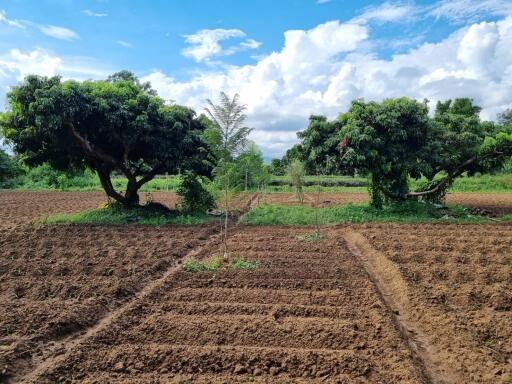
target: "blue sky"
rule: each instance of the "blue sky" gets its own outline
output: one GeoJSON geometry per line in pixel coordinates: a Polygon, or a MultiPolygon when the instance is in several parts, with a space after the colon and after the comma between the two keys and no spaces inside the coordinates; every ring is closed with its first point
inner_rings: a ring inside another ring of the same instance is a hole
{"type": "Polygon", "coordinates": [[[164,98],[193,107],[200,113],[206,98],[214,98],[221,89],[229,93],[238,92],[248,107],[249,124],[255,127],[253,138],[262,149],[266,158],[279,155],[296,141],[295,132],[307,125],[307,117],[313,113],[333,117],[347,109],[351,99],[358,97],[377,100],[404,95],[420,99],[436,100],[462,96],[471,96],[484,107],[482,118],[494,118],[496,113],[511,106],[512,56],[506,48],[512,46],[512,0],[388,1],[362,0],[238,0],[137,1],[133,0],[3,0],[0,4],[0,110],[5,104],[5,92],[28,73],[47,75],[59,74],[66,78],[103,78],[116,70],[129,69],[153,85],[164,98]]]}

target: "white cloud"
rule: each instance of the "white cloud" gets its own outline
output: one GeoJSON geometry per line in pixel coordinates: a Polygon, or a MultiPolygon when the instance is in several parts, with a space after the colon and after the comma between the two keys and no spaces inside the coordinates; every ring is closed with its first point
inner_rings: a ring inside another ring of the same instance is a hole
{"type": "Polygon", "coordinates": [[[0,10],[0,24],[3,23],[7,24],[9,26],[22,29],[25,29],[25,26],[20,21],[11,19],[8,19],[7,16],[6,12],[4,10],[0,10]]]}
{"type": "Polygon", "coordinates": [[[242,38],[246,36],[244,32],[238,29],[204,29],[190,35],[185,35],[185,42],[189,44],[190,46],[182,50],[182,54],[186,57],[192,58],[197,62],[208,61],[211,57],[226,56],[245,49],[256,49],[262,44],[254,39],[246,39],[239,44],[225,49],[221,46],[220,42],[234,38],[242,38]]]}
{"type": "Polygon", "coordinates": [[[88,9],[85,9],[81,12],[83,13],[87,16],[92,17],[104,17],[108,16],[108,14],[103,12],[94,12],[88,9]]]}
{"type": "Polygon", "coordinates": [[[5,53],[0,55],[0,110],[4,110],[5,100],[5,96],[10,87],[22,80],[27,74],[35,74],[47,76],[59,75],[66,79],[70,78],[80,80],[85,80],[90,78],[97,79],[106,78],[112,71],[103,67],[97,62],[89,58],[83,57],[60,57],[41,49],[37,49],[27,52],[23,52],[17,49],[13,49],[5,53]]]}
{"type": "Polygon", "coordinates": [[[410,2],[404,2],[392,3],[387,1],[377,6],[370,6],[365,8],[361,14],[352,20],[353,22],[366,23],[373,21],[380,23],[391,22],[411,21],[417,14],[421,10],[410,2]]]}
{"type": "Polygon", "coordinates": [[[133,48],[133,45],[130,43],[123,40],[118,40],[117,43],[122,46],[126,48],[133,48]]]}
{"type": "Polygon", "coordinates": [[[317,0],[317,4],[325,4],[331,2],[331,0],[317,0]]]}
{"type": "Polygon", "coordinates": [[[368,51],[359,49],[368,43],[368,28],[364,25],[333,21],[318,25],[314,29],[286,31],[283,49],[259,59],[255,64],[198,74],[188,81],[178,81],[160,71],[155,71],[144,77],[143,81],[150,81],[162,96],[202,111],[206,98],[215,98],[221,89],[231,94],[238,92],[243,102],[248,105],[249,124],[256,128],[252,135],[267,156],[279,156],[296,140],[294,132],[305,127],[309,114],[324,114],[332,118],[348,109],[351,100],[361,97],[371,100],[381,100],[388,97],[408,96],[419,100],[429,98],[433,107],[437,100],[460,97],[471,97],[483,107],[482,118],[493,119],[497,113],[512,106],[510,95],[512,82],[512,16],[499,21],[477,23],[461,28],[438,43],[424,43],[406,53],[393,56],[389,59],[380,59],[368,51]]]}
{"type": "Polygon", "coordinates": [[[42,25],[38,27],[41,31],[41,32],[48,36],[61,40],[72,41],[80,38],[79,37],[78,34],[70,29],[58,26],[48,25],[42,25]]]}
{"type": "Polygon", "coordinates": [[[436,18],[445,18],[456,23],[477,21],[478,20],[485,16],[507,16],[512,14],[512,1],[508,0],[441,0],[434,5],[429,11],[428,14],[436,18]]]}
{"type": "Polygon", "coordinates": [[[246,39],[246,40],[241,42],[240,45],[243,48],[252,49],[256,49],[260,47],[261,46],[261,42],[259,42],[253,39],[246,39]]]}

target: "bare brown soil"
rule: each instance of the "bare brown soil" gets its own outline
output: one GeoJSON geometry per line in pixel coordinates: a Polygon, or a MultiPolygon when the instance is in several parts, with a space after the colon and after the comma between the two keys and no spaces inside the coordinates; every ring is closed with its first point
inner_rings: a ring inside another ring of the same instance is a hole
{"type": "Polygon", "coordinates": [[[30,370],[40,360],[55,352],[51,349],[55,341],[73,337],[96,323],[102,316],[131,298],[150,281],[160,275],[191,249],[201,243],[213,231],[211,226],[194,227],[174,226],[155,228],[138,226],[118,227],[61,225],[40,227],[24,226],[13,229],[0,229],[0,309],[0,381],[30,370]]]}
{"type": "MultiPolygon", "coordinates": [[[[299,242],[296,237],[313,229],[281,227],[237,227],[229,234],[232,254],[261,262],[259,269],[187,274],[179,265],[185,255],[207,256],[219,251],[218,225],[146,227],[142,226],[35,226],[28,223],[45,215],[91,209],[105,201],[100,193],[0,192],[0,220],[0,314],[0,382],[63,383],[249,383],[511,383],[512,375],[512,225],[401,225],[385,224],[332,226],[322,229],[325,238],[319,242],[299,242]]],[[[177,202],[174,193],[154,193],[149,198],[171,206],[177,202]]],[[[256,205],[259,194],[240,199],[240,206],[256,205]]],[[[324,203],[337,197],[325,194],[324,203]]]]}
{"type": "MultiPolygon", "coordinates": [[[[323,207],[351,203],[365,203],[368,201],[368,197],[367,193],[357,192],[309,192],[304,194],[304,199],[303,204],[306,205],[323,207]]],[[[277,193],[262,194],[259,200],[260,203],[265,203],[277,205],[299,205],[301,204],[295,193],[281,192],[277,193]]]]}
{"type": "Polygon", "coordinates": [[[512,213],[512,193],[477,193],[469,192],[467,193],[458,193],[448,194],[447,201],[450,204],[455,204],[464,206],[470,208],[476,208],[480,210],[484,210],[483,214],[489,214],[495,216],[512,213]]]}
{"type": "Polygon", "coordinates": [[[512,383],[512,256],[510,252],[512,244],[511,226],[501,225],[386,225],[364,225],[357,229],[366,235],[375,248],[380,251],[396,265],[406,286],[401,293],[407,296],[410,314],[415,314],[411,320],[415,321],[426,335],[432,345],[465,383],[512,383]]]}
{"type": "MultiPolygon", "coordinates": [[[[67,192],[53,191],[49,192],[43,191],[5,191],[0,191],[0,228],[14,227],[20,224],[27,224],[51,215],[75,213],[90,209],[96,208],[107,201],[105,193],[101,192],[67,192]]],[[[178,202],[178,196],[173,192],[157,192],[147,193],[141,192],[140,197],[142,203],[151,200],[160,202],[173,209],[178,202]]]]}
{"type": "MultiPolygon", "coordinates": [[[[389,311],[382,301],[359,260],[350,252],[338,232],[326,233],[327,238],[318,243],[302,243],[295,236],[304,231],[291,228],[238,228],[230,240],[232,253],[262,262],[259,269],[253,270],[226,271],[215,273],[191,273],[179,271],[170,275],[126,313],[72,351],[64,360],[46,370],[38,382],[55,382],[61,379],[66,382],[100,383],[109,382],[136,382],[157,383],[161,382],[220,383],[246,382],[275,383],[307,382],[374,383],[420,383],[422,377],[407,345],[393,325],[389,311]]],[[[217,248],[213,244],[202,253],[207,256],[217,248]]]]}

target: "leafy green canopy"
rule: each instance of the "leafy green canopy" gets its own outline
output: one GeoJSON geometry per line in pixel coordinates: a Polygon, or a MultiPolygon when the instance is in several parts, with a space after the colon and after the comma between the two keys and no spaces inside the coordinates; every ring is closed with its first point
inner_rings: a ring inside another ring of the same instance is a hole
{"type": "Polygon", "coordinates": [[[261,152],[254,142],[249,142],[245,151],[238,156],[234,162],[233,173],[233,184],[239,188],[243,186],[247,190],[248,188],[252,189],[257,188],[269,182],[269,176],[267,168],[264,163],[262,152],[261,152]]]}
{"type": "Polygon", "coordinates": [[[387,99],[383,103],[354,101],[347,115],[347,123],[343,129],[343,160],[352,166],[366,170],[371,176],[370,190],[372,206],[380,207],[387,202],[401,201],[412,197],[440,201],[455,178],[465,173],[488,172],[501,167],[506,159],[512,155],[512,136],[510,128],[488,122],[481,122],[478,116],[480,108],[473,105],[471,99],[459,99],[438,104],[433,118],[429,118],[427,105],[407,98],[387,99]],[[408,178],[419,179],[423,175],[429,182],[417,191],[409,191],[408,178]]]}
{"type": "Polygon", "coordinates": [[[346,173],[343,164],[339,162],[340,152],[339,144],[342,138],[341,134],[341,130],[344,124],[344,114],[338,119],[329,122],[325,116],[312,115],[309,119],[308,127],[304,130],[297,133],[298,138],[301,140],[301,145],[297,148],[300,152],[300,158],[304,163],[305,169],[307,174],[327,174],[346,173]]]}
{"type": "Polygon", "coordinates": [[[97,172],[103,187],[108,195],[123,204],[130,205],[138,203],[138,189],[160,173],[171,173],[189,169],[201,174],[209,172],[203,161],[207,149],[200,136],[205,127],[191,109],[182,106],[165,104],[148,83],[140,83],[130,72],[121,72],[111,76],[105,81],[63,81],[58,77],[29,76],[19,85],[12,88],[7,95],[9,110],[1,116],[0,125],[8,141],[27,164],[33,166],[47,162],[57,169],[89,168],[97,172]],[[115,171],[124,174],[128,180],[124,195],[114,189],[110,176],[115,171]]]}
{"type": "Polygon", "coordinates": [[[9,187],[12,182],[14,178],[20,174],[21,170],[16,160],[11,157],[4,151],[0,148],[0,188],[9,187]]]}

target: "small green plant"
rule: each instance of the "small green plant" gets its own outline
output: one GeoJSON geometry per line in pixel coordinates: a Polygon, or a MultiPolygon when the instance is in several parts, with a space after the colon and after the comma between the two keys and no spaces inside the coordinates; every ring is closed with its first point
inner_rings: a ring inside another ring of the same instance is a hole
{"type": "Polygon", "coordinates": [[[256,261],[253,261],[247,260],[243,258],[237,258],[233,260],[232,260],[229,266],[230,269],[254,269],[258,268],[260,263],[256,261]]]}
{"type": "Polygon", "coordinates": [[[304,164],[295,158],[289,166],[287,172],[291,182],[295,189],[296,196],[302,205],[304,200],[303,185],[305,173],[304,164]]]}
{"type": "Polygon", "coordinates": [[[215,271],[219,270],[222,264],[222,258],[216,255],[208,258],[204,260],[200,261],[194,258],[189,258],[185,260],[183,267],[184,270],[188,272],[196,272],[215,271]]]}
{"type": "Polygon", "coordinates": [[[317,231],[303,235],[299,235],[295,237],[298,241],[307,242],[317,242],[323,239],[323,235],[320,232],[317,231]]]}
{"type": "MultiPolygon", "coordinates": [[[[183,269],[187,272],[214,272],[220,270],[223,264],[223,258],[219,255],[214,255],[202,260],[198,260],[194,258],[190,258],[186,259],[183,265],[183,269]]],[[[241,257],[238,257],[231,260],[228,265],[228,269],[232,270],[237,269],[254,269],[258,268],[260,263],[256,261],[251,261],[241,257]]]]}

